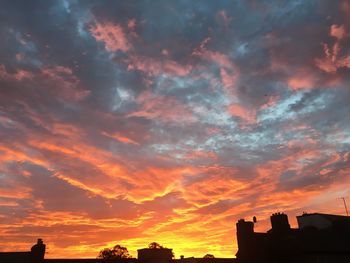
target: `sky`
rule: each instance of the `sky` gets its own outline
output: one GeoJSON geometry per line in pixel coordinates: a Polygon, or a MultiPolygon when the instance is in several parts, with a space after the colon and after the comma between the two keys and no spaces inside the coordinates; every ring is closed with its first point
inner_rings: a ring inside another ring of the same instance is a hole
{"type": "Polygon", "coordinates": [[[100,249],[118,244],[127,247],[134,257],[137,250],[154,241],[173,249],[177,259],[180,255],[201,257],[208,253],[218,257],[234,257],[237,250],[235,223],[241,218],[257,217],[256,231],[266,231],[270,228],[269,217],[274,212],[287,212],[292,227],[297,227],[295,216],[308,212],[346,214],[341,197],[350,202],[350,1],[302,0],[189,1],[185,0],[56,1],[50,0],[33,1],[1,0],[0,17],[0,247],[2,251],[26,251],[41,237],[47,245],[46,258],[79,257],[96,257],[100,249]]]}

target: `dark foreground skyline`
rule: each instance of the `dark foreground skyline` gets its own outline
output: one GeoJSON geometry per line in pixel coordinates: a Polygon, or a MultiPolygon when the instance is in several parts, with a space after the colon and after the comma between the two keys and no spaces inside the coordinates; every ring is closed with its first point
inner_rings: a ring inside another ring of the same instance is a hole
{"type": "Polygon", "coordinates": [[[348,263],[350,259],[350,217],[338,215],[317,213],[307,213],[297,216],[298,227],[294,228],[290,226],[289,220],[286,214],[278,212],[271,215],[270,218],[271,227],[266,233],[260,232],[256,232],[254,228],[257,223],[256,216],[252,221],[241,219],[236,223],[236,238],[238,246],[238,252],[234,255],[237,257],[223,258],[217,258],[213,255],[208,253],[203,258],[193,257],[186,257],[182,254],[176,259],[173,249],[165,247],[156,242],[151,242],[148,247],[137,250],[137,258],[132,257],[129,253],[127,248],[118,244],[111,248],[106,248],[100,251],[97,258],[90,258],[86,259],[76,258],[69,258],[45,259],[46,246],[41,239],[38,239],[36,244],[32,246],[30,251],[24,252],[0,252],[0,262],[5,263],[97,263],[209,263],[321,263],[348,263]]]}
{"type": "Polygon", "coordinates": [[[217,257],[231,257],[236,250],[234,223],[239,219],[257,217],[256,230],[265,232],[269,227],[270,211],[284,211],[290,215],[292,226],[296,226],[295,216],[304,212],[346,213],[340,196],[349,201],[350,146],[350,71],[350,1],[293,0],[191,1],[183,0],[101,1],[1,0],[0,7],[0,247],[9,250],[26,250],[33,243],[33,237],[42,237],[48,245],[46,257],[93,257],[103,248],[123,243],[134,257],[137,249],[154,240],[171,248],[179,255],[202,257],[209,249],[217,257]]]}

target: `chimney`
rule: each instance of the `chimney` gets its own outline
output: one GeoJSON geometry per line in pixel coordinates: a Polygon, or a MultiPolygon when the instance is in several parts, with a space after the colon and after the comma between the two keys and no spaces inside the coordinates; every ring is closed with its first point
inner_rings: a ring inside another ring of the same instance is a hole
{"type": "Polygon", "coordinates": [[[273,234],[274,233],[278,233],[276,234],[284,233],[288,232],[290,230],[290,226],[287,215],[283,213],[275,213],[270,217],[272,229],[273,234]]]}

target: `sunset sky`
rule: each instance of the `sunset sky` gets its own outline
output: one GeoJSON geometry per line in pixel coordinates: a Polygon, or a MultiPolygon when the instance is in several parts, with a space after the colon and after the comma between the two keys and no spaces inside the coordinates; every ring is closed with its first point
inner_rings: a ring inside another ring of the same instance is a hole
{"type": "Polygon", "coordinates": [[[202,257],[208,253],[221,257],[234,257],[237,250],[235,222],[239,219],[257,217],[256,231],[269,230],[269,215],[275,212],[287,212],[293,227],[297,227],[295,217],[304,211],[345,214],[342,196],[350,203],[350,1],[287,0],[212,0],[68,1],[32,0],[28,1],[2,0],[0,8],[0,251],[26,251],[41,237],[47,245],[47,258],[62,257],[95,257],[102,248],[119,244],[127,247],[132,255],[152,241],[173,249],[177,259],[180,255],[202,257]]]}

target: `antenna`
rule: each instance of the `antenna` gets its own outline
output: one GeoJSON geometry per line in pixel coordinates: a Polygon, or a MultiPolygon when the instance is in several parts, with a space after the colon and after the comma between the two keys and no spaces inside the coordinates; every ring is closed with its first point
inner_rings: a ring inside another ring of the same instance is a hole
{"type": "Polygon", "coordinates": [[[341,198],[343,201],[346,212],[347,216],[349,216],[348,209],[347,208],[346,201],[344,197],[341,197],[341,198]]]}

